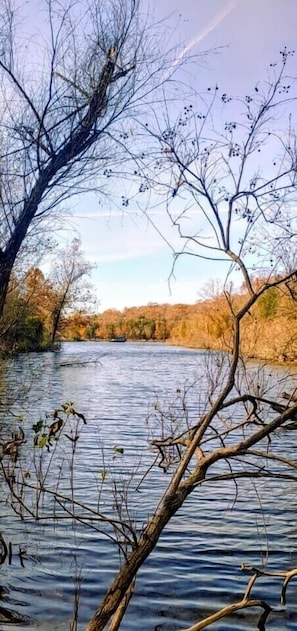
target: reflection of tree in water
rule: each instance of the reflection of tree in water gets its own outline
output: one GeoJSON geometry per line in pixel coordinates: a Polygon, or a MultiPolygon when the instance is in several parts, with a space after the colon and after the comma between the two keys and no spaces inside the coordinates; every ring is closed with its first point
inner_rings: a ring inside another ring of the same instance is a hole
{"type": "Polygon", "coordinates": [[[24,367],[24,360],[17,356],[10,358],[0,359],[0,437],[3,438],[2,431],[8,427],[11,432],[11,420],[18,418],[21,420],[29,399],[32,382],[36,375],[29,357],[28,358],[24,367]]]}
{"type": "MultiPolygon", "coordinates": [[[[19,557],[19,562],[23,568],[24,566],[25,551],[20,546],[17,555],[13,555],[13,547],[11,541],[7,542],[0,531],[0,563],[1,567],[5,563],[12,564],[13,556],[17,556],[19,557]]],[[[27,624],[31,621],[29,617],[18,612],[12,609],[5,607],[0,604],[0,621],[10,623],[25,623],[27,624]]],[[[24,602],[14,599],[9,596],[11,588],[6,586],[0,585],[0,603],[3,602],[9,604],[7,605],[23,606],[24,602]]]]}
{"type": "MultiPolygon", "coordinates": [[[[30,485],[40,454],[44,452],[38,448],[44,447],[45,457],[51,459],[51,450],[55,451],[62,428],[66,425],[67,415],[78,420],[68,428],[69,434],[67,438],[74,451],[78,437],[79,424],[85,425],[86,421],[83,414],[75,411],[71,404],[66,404],[32,426],[33,418],[28,419],[29,425],[24,431],[21,425],[23,420],[12,414],[14,421],[2,429],[0,441],[0,474],[3,484],[1,489],[2,495],[1,502],[12,509],[5,524],[5,534],[0,533],[0,565],[6,566],[2,576],[7,580],[0,588],[0,601],[7,602],[13,608],[0,605],[0,622],[8,624],[19,624],[32,625],[32,617],[22,614],[22,608],[31,606],[32,596],[42,598],[42,596],[48,601],[54,598],[60,605],[58,596],[59,588],[48,579],[48,568],[50,564],[48,542],[44,535],[44,529],[37,526],[39,503],[30,485]],[[44,590],[33,588],[26,580],[31,574],[32,564],[41,566],[45,583],[44,590]],[[14,531],[14,540],[9,542],[8,535],[11,526],[10,517],[14,513],[20,518],[22,543],[17,543],[15,538],[19,529],[14,531]],[[33,453],[37,456],[32,466],[31,458],[27,459],[29,446],[30,455],[33,443],[39,451],[33,453]],[[11,597],[11,592],[23,592],[24,600],[11,597]],[[29,499],[19,488],[27,482],[29,499]],[[29,549],[23,542],[24,535],[28,535],[29,549]],[[31,520],[27,524],[23,521],[26,516],[31,520]],[[26,588],[22,587],[24,576],[26,588]],[[30,474],[30,464],[33,468],[30,474]]],[[[68,569],[68,580],[73,581],[72,594],[72,616],[66,627],[72,631],[77,629],[81,579],[81,568],[74,551],[69,555],[66,550],[63,554],[63,569],[66,561],[68,569]]],[[[61,547],[59,543],[59,537],[55,531],[51,543],[51,552],[54,541],[57,545],[54,564],[61,562],[61,547]]],[[[44,463],[45,473],[40,475],[38,483],[40,490],[47,477],[47,462],[44,463]]]]}
{"type": "MultiPolygon", "coordinates": [[[[7,539],[5,540],[0,531],[0,566],[14,566],[15,572],[11,572],[5,585],[0,583],[0,623],[7,624],[7,629],[12,624],[22,624],[26,626],[35,627],[34,620],[28,615],[21,613],[23,609],[29,605],[28,597],[41,597],[41,591],[35,588],[23,587],[21,585],[11,584],[11,576],[17,575],[17,568],[26,568],[30,574],[30,564],[36,564],[40,565],[41,561],[38,555],[33,555],[27,552],[27,548],[21,545],[13,543],[7,539]]],[[[67,623],[67,631],[76,631],[77,629],[81,586],[81,569],[77,554],[71,553],[71,564],[69,567],[69,574],[73,580],[72,598],[73,602],[72,618],[67,623]]],[[[5,571],[2,579],[4,584],[5,571]]]]}

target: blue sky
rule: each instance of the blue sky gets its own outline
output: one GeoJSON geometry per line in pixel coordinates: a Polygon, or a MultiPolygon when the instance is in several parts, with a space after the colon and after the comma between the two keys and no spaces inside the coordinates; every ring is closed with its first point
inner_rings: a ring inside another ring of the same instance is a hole
{"type": "MultiPolygon", "coordinates": [[[[68,237],[72,236],[71,226],[80,233],[86,258],[97,264],[92,280],[96,288],[100,311],[110,308],[120,309],[130,306],[144,305],[150,302],[167,303],[193,303],[197,300],[204,285],[212,278],[224,278],[226,270],[224,265],[190,257],[180,258],[173,278],[168,283],[173,259],[171,250],[142,214],[120,210],[110,199],[108,206],[95,195],[84,195],[75,205],[75,214],[68,225],[69,232],[68,237]]],[[[246,93],[259,80],[264,79],[269,63],[277,58],[280,49],[285,45],[295,49],[297,36],[297,0],[182,0],[160,0],[155,4],[142,0],[144,10],[150,9],[157,20],[167,16],[172,27],[172,41],[181,44],[180,54],[194,54],[207,50],[218,49],[206,57],[191,73],[192,80],[197,83],[197,89],[217,83],[227,92],[235,94],[246,93]]],[[[178,243],[166,219],[158,213],[157,224],[176,248],[178,243]]]]}

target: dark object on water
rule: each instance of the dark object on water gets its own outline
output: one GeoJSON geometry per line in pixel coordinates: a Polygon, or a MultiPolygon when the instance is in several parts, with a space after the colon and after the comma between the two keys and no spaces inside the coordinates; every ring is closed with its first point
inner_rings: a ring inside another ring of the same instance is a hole
{"type": "Polygon", "coordinates": [[[126,342],[127,340],[125,336],[119,336],[117,337],[112,338],[108,341],[113,342],[126,342]]]}

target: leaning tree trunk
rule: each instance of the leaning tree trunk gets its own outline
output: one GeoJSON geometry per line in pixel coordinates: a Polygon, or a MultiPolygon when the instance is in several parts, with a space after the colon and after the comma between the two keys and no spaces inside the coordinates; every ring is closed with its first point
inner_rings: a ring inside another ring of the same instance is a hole
{"type": "Polygon", "coordinates": [[[64,308],[67,296],[67,293],[64,293],[64,294],[55,307],[53,311],[52,318],[52,325],[51,340],[51,344],[54,345],[56,338],[60,322],[63,309],[64,308]]]}
{"type": "Polygon", "coordinates": [[[7,295],[10,278],[12,269],[12,265],[10,269],[8,269],[6,261],[4,257],[0,259],[0,318],[2,317],[7,295]]]}
{"type": "MultiPolygon", "coordinates": [[[[62,172],[65,167],[70,167],[73,161],[88,150],[97,140],[100,133],[96,129],[96,123],[105,109],[108,90],[114,79],[115,60],[108,58],[98,78],[98,82],[85,114],[78,127],[63,144],[61,149],[52,155],[48,163],[44,168],[39,170],[39,174],[31,191],[24,200],[22,212],[16,221],[11,235],[5,248],[0,249],[0,318],[2,317],[10,278],[14,263],[27,234],[28,230],[34,219],[38,210],[39,206],[47,191],[52,185],[53,180],[57,174],[62,172]]],[[[129,72],[123,71],[120,76],[129,72]]]]}
{"type": "Polygon", "coordinates": [[[23,227],[21,224],[20,229],[17,228],[15,232],[14,239],[10,243],[8,247],[5,251],[0,252],[0,319],[2,318],[5,304],[7,296],[11,275],[16,258],[22,242],[24,238],[23,233],[23,227]]]}
{"type": "MultiPolygon", "coordinates": [[[[166,525],[181,506],[193,489],[190,479],[184,481],[180,484],[179,488],[167,493],[164,498],[162,504],[153,517],[152,517],[141,535],[136,547],[131,553],[124,565],[122,566],[114,580],[110,586],[103,601],[86,627],[86,631],[103,631],[120,607],[124,597],[135,580],[137,573],[147,558],[154,549],[166,525]]],[[[202,466],[196,474],[196,480],[205,478],[205,468],[202,466]]]]}

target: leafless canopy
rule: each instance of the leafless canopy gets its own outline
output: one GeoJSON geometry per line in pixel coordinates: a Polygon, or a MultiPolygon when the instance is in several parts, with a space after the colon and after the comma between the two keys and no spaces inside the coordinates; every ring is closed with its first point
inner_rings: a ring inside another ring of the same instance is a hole
{"type": "Polygon", "coordinates": [[[175,262],[183,254],[221,262],[229,281],[235,269],[240,271],[249,292],[253,293],[251,275],[255,272],[269,277],[292,272],[296,266],[294,254],[296,247],[297,151],[296,136],[296,83],[292,61],[295,52],[284,47],[276,63],[270,64],[265,80],[253,83],[250,92],[242,96],[230,95],[216,85],[205,89],[179,109],[178,115],[170,102],[164,103],[163,116],[159,114],[150,117],[143,130],[146,137],[150,136],[149,148],[144,158],[145,178],[141,172],[140,191],[149,190],[167,209],[168,216],[180,239],[180,248],[173,251],[175,262]]]}
{"type": "Polygon", "coordinates": [[[156,33],[140,17],[138,0],[128,0],[79,2],[75,0],[45,0],[38,4],[39,17],[35,15],[36,7],[30,2],[25,4],[24,12],[15,10],[12,0],[1,0],[0,21],[0,74],[1,96],[0,119],[1,162],[0,185],[0,285],[2,294],[2,309],[10,273],[16,257],[29,231],[54,208],[70,196],[100,183],[102,176],[108,176],[117,159],[123,166],[123,152],[128,157],[128,139],[132,137],[131,118],[163,81],[166,65],[170,65],[169,57],[160,55],[156,33]],[[34,30],[32,23],[39,25],[34,30]]]}
{"type": "MultiPolygon", "coordinates": [[[[279,434],[296,431],[297,402],[295,388],[288,379],[289,392],[266,393],[258,373],[247,364],[242,353],[243,332],[242,324],[260,297],[270,288],[295,280],[297,270],[293,244],[296,236],[296,139],[290,107],[295,105],[296,97],[290,91],[293,80],[288,70],[291,53],[285,48],[281,53],[280,64],[272,65],[267,82],[261,87],[256,85],[252,95],[233,99],[215,87],[199,97],[201,108],[197,111],[192,103],[185,106],[181,114],[174,120],[172,103],[167,102],[163,119],[158,113],[143,125],[144,135],[152,141],[144,156],[140,177],[139,193],[148,192],[161,200],[160,207],[165,207],[171,224],[176,228],[182,245],[179,251],[173,250],[175,261],[184,253],[206,259],[227,262],[224,292],[230,321],[230,354],[209,355],[205,374],[208,386],[202,410],[197,397],[194,405],[195,413],[190,417],[186,390],[177,394],[174,411],[157,406],[152,413],[154,430],[152,444],[157,452],[157,462],[164,471],[172,475],[162,500],[139,537],[137,545],[111,585],[95,615],[87,627],[88,631],[102,631],[121,602],[141,565],[154,548],[167,523],[194,490],[210,482],[220,484],[232,480],[236,489],[241,478],[258,479],[280,478],[296,481],[296,461],[289,447],[281,455],[276,447],[279,434]],[[247,291],[241,301],[236,299],[229,276],[237,268],[247,291]],[[255,279],[255,271],[262,279],[255,279]]],[[[193,625],[188,631],[197,631],[237,609],[254,606],[263,608],[262,630],[271,608],[265,602],[253,601],[250,596],[251,588],[258,575],[256,572],[242,600],[193,625]]]]}
{"type": "MultiPolygon", "coordinates": [[[[231,482],[236,499],[242,479],[296,481],[297,464],[293,446],[297,423],[296,380],[288,378],[271,389],[261,378],[262,372],[247,363],[242,353],[243,321],[249,318],[255,303],[271,288],[295,280],[297,270],[292,246],[296,233],[296,138],[288,108],[290,83],[287,67],[291,54],[285,49],[281,55],[281,64],[271,68],[271,75],[263,90],[257,84],[252,95],[235,100],[240,106],[239,120],[230,116],[219,130],[215,104],[232,106],[234,101],[226,95],[210,89],[210,103],[203,94],[201,112],[195,112],[191,102],[176,122],[172,121],[172,104],[167,106],[164,123],[156,114],[154,127],[151,115],[143,129],[152,144],[139,163],[140,191],[151,190],[167,203],[165,207],[184,244],[180,251],[206,258],[222,260],[239,269],[246,290],[239,301],[226,281],[225,295],[230,323],[229,352],[209,353],[203,376],[207,384],[201,400],[198,395],[189,402],[190,389],[179,390],[171,407],[154,406],[151,415],[153,463],[143,474],[141,484],[149,484],[149,473],[155,464],[169,476],[163,496],[139,530],[131,521],[130,512],[117,502],[118,518],[110,521],[125,543],[123,563],[88,625],[86,631],[118,630],[133,592],[138,572],[155,547],[168,523],[192,493],[209,484],[210,493],[214,483],[224,486],[231,482]],[[253,276],[253,265],[265,274],[260,281],[253,276]],[[286,115],[286,130],[280,130],[281,114],[286,115]],[[189,213],[189,198],[193,204],[189,213]]],[[[107,158],[121,140],[113,131],[112,121],[119,121],[135,104],[134,95],[146,90],[145,83],[135,77],[136,30],[125,61],[126,36],[134,11],[126,13],[124,1],[122,7],[121,38],[114,40],[113,21],[107,24],[113,35],[100,47],[96,39],[92,43],[102,60],[94,81],[94,71],[88,76],[88,68],[97,63],[96,55],[79,65],[85,70],[69,75],[81,50],[78,37],[72,40],[73,25],[64,9],[60,30],[54,32],[51,59],[52,73],[41,108],[37,111],[33,79],[28,93],[24,94],[11,68],[15,62],[9,48],[4,66],[6,81],[6,104],[10,90],[17,94],[22,120],[15,128],[4,123],[7,160],[22,159],[22,175],[18,183],[18,169],[12,172],[10,202],[6,230],[8,237],[7,252],[14,238],[14,224],[28,229],[28,217],[41,217],[59,198],[52,198],[53,190],[58,191],[61,199],[68,194],[74,172],[78,183],[85,174],[84,167],[93,173],[93,156],[107,158]],[[68,45],[57,46],[64,28],[68,29],[68,45]],[[8,149],[9,134],[18,149],[11,155],[8,149]],[[27,112],[34,123],[31,134],[28,129],[27,112]],[[99,153],[94,139],[103,138],[99,153]],[[18,195],[18,187],[22,188],[24,201],[18,195]]],[[[264,611],[258,624],[263,629],[271,608],[267,601],[251,598],[252,586],[263,571],[251,569],[253,574],[242,599],[196,623],[188,631],[199,631],[228,614],[254,605],[264,611]]],[[[74,497],[61,497],[56,490],[47,489],[44,482],[37,487],[41,493],[54,494],[62,506],[75,505],[74,497]]],[[[294,569],[280,574],[283,579],[282,598],[284,603],[288,582],[297,575],[294,569]]],[[[6,475],[14,501],[24,497],[16,489],[14,478],[6,475]]],[[[78,433],[76,427],[70,436],[74,458],[78,433]]],[[[102,29],[103,13],[94,12],[94,23],[102,29]]],[[[57,6],[49,3],[52,24],[57,6]]],[[[26,478],[20,478],[21,489],[29,484],[26,478]]],[[[44,439],[52,439],[52,424],[44,439]]],[[[80,504],[84,520],[88,509],[80,504]]],[[[105,467],[101,472],[102,486],[105,479],[105,467]]],[[[108,521],[98,513],[100,523],[108,521]]],[[[11,450],[11,441],[2,448],[11,450]]],[[[74,410],[65,413],[75,416],[74,410]]]]}

